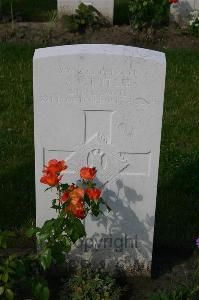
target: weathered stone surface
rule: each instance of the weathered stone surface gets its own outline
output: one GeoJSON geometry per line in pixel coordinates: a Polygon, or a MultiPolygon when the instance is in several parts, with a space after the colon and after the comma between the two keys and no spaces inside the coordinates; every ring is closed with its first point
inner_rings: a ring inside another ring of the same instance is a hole
{"type": "Polygon", "coordinates": [[[175,4],[172,4],[171,7],[170,11],[171,13],[171,20],[179,24],[183,23],[187,23],[189,19],[190,12],[199,9],[199,0],[179,0],[179,3],[175,4]]]}
{"type": "Polygon", "coordinates": [[[54,216],[49,203],[53,196],[51,191],[44,193],[44,188],[39,181],[43,165],[50,159],[65,159],[69,167],[62,181],[75,182],[79,177],[79,169],[85,165],[96,166],[98,172],[97,181],[103,186],[104,196],[113,210],[100,219],[89,218],[86,222],[87,238],[75,248],[72,254],[96,263],[103,262],[107,267],[119,265],[131,272],[139,266],[143,267],[143,271],[150,271],[150,267],[152,256],[154,225],[161,131],[163,107],[166,63],[164,53],[132,47],[109,45],[72,45],[66,46],[37,49],[34,56],[34,100],[35,134],[36,198],[37,226],[41,225],[45,220],[54,216]]]}

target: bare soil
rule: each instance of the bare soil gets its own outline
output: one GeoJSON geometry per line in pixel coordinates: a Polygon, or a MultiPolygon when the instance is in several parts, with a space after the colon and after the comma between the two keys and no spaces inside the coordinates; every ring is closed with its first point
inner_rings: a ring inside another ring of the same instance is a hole
{"type": "Polygon", "coordinates": [[[191,36],[185,29],[179,29],[174,26],[167,27],[154,31],[150,30],[146,32],[135,32],[131,27],[126,25],[120,26],[112,26],[108,28],[103,28],[93,31],[92,29],[88,29],[85,33],[70,33],[62,23],[55,24],[51,23],[34,23],[28,22],[26,23],[14,23],[0,24],[0,42],[23,43],[33,43],[44,46],[60,45],[67,44],[92,43],[117,44],[142,47],[154,49],[181,48],[192,48],[199,49],[199,38],[191,36]]]}

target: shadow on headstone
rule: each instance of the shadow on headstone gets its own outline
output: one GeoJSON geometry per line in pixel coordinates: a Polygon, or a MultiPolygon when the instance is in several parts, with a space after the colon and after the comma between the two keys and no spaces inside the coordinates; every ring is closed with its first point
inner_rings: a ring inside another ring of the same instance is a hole
{"type": "MultiPolygon", "coordinates": [[[[120,270],[120,269],[130,276],[139,273],[144,274],[150,272],[150,254],[152,250],[152,244],[149,239],[148,230],[144,224],[133,211],[132,206],[143,200],[143,196],[137,193],[134,189],[124,185],[120,179],[116,179],[116,184],[118,189],[117,193],[105,187],[103,194],[103,198],[107,201],[112,210],[110,213],[102,215],[97,218],[95,217],[91,217],[94,226],[98,228],[94,234],[90,234],[88,238],[83,239],[71,253],[69,256],[72,264],[77,263],[81,265],[91,265],[94,269],[99,268],[104,271],[115,272],[120,270]],[[122,189],[124,193],[126,201],[120,197],[120,192],[122,189]],[[101,227],[105,228],[104,232],[99,233],[101,227]],[[120,231],[122,227],[124,231],[120,231]]],[[[154,223],[154,217],[147,216],[145,221],[148,225],[153,227],[154,223]]],[[[97,183],[99,187],[100,183],[97,179],[98,183],[97,183]]],[[[92,227],[92,222],[88,224],[92,227]]]]}

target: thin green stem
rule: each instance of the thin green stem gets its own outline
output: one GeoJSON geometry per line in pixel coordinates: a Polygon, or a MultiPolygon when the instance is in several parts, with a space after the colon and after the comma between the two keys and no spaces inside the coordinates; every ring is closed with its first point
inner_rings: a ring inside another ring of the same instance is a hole
{"type": "Polygon", "coordinates": [[[59,204],[58,205],[59,209],[58,207],[59,214],[60,216],[61,206],[61,201],[60,203],[61,196],[61,192],[59,184],[57,185],[58,197],[58,202],[59,204]]]}

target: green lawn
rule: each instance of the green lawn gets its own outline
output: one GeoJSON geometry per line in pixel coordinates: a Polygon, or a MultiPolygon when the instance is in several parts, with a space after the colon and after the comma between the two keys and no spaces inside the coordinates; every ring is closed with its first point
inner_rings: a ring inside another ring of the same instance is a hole
{"type": "Polygon", "coordinates": [[[11,14],[11,3],[12,1],[13,14],[15,18],[18,17],[22,17],[23,21],[48,21],[50,16],[50,11],[55,10],[57,7],[57,1],[55,0],[0,0],[1,2],[1,6],[0,11],[2,15],[6,16],[10,16],[11,14]]]}
{"type": "Polygon", "coordinates": [[[167,51],[167,76],[166,85],[165,104],[162,135],[159,177],[156,223],[156,241],[159,246],[172,246],[189,249],[194,239],[199,233],[199,219],[198,215],[199,209],[199,186],[198,182],[199,168],[199,50],[179,50],[171,50],[167,51]]]}
{"type": "MultiPolygon", "coordinates": [[[[199,50],[169,50],[166,52],[167,58],[167,75],[165,105],[162,136],[158,191],[156,225],[155,230],[155,247],[162,247],[190,249],[193,245],[193,239],[199,232],[199,186],[198,182],[199,166],[199,141],[198,136],[199,120],[199,50]]],[[[34,159],[33,126],[32,87],[32,58],[35,46],[18,46],[3,44],[0,48],[0,79],[1,83],[0,96],[0,141],[1,159],[0,180],[1,188],[0,193],[1,197],[0,206],[0,229],[15,228],[23,225],[35,218],[34,190],[34,159]]]]}
{"type": "Polygon", "coordinates": [[[5,46],[1,45],[0,50],[0,104],[0,147],[1,159],[0,179],[1,189],[0,194],[1,198],[0,207],[0,227],[2,228],[19,226],[31,218],[35,216],[34,203],[34,163],[33,128],[32,88],[32,63],[31,59],[34,51],[33,47],[5,46]]]}

